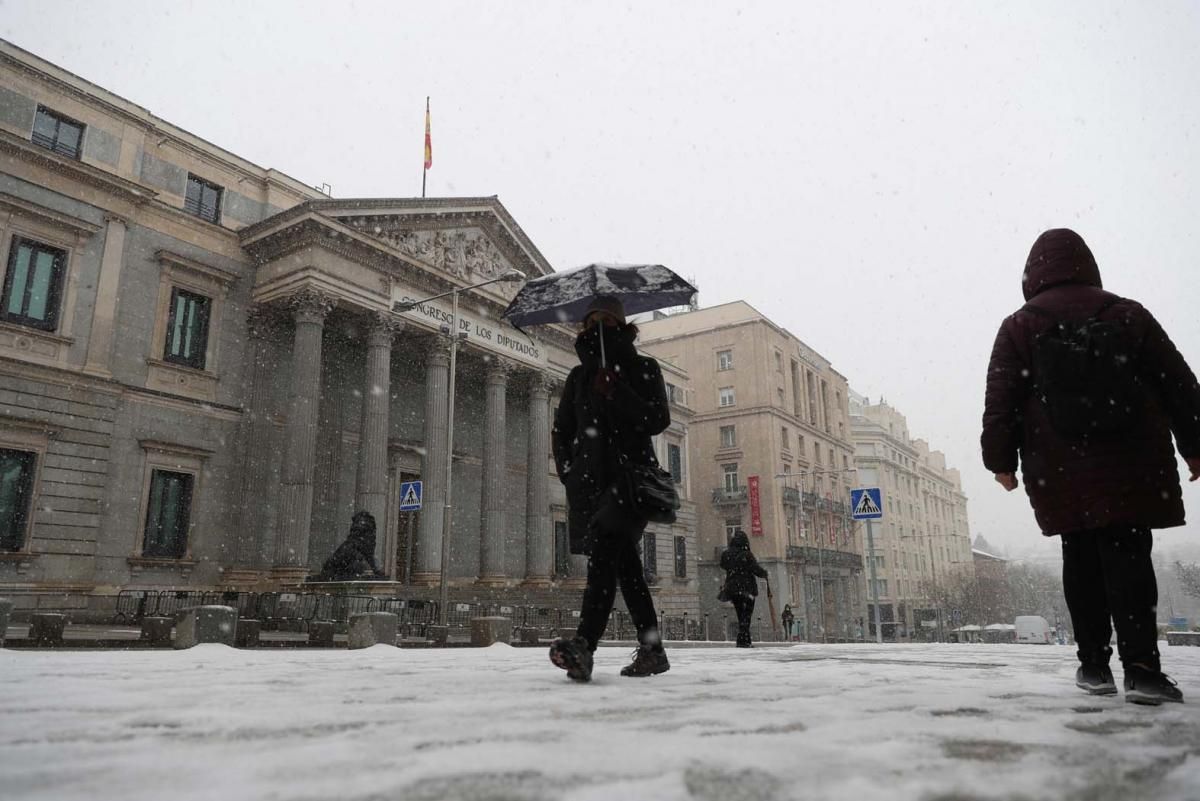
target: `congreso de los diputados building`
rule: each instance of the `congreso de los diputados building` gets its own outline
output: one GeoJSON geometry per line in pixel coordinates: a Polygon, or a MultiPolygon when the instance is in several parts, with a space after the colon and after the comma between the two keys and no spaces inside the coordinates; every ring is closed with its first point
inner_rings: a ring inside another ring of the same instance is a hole
{"type": "MultiPolygon", "coordinates": [[[[463,292],[455,333],[448,298],[395,307],[519,272],[532,278],[554,269],[496,197],[337,199],[275,170],[257,166],[7,42],[0,41],[0,593],[21,608],[65,608],[80,619],[108,615],[119,592],[132,589],[270,592],[302,587],[346,536],[356,510],[370,511],[378,522],[376,559],[395,597],[434,598],[440,581],[447,459],[452,464],[452,522],[447,576],[453,598],[577,606],[586,562],[566,552],[565,502],[550,459],[551,419],[563,379],[576,360],[567,326],[518,331],[498,320],[519,284],[503,280],[463,292]],[[453,443],[448,442],[449,333],[458,335],[453,443]],[[422,510],[401,512],[401,484],[423,481],[422,510]]],[[[677,524],[650,533],[644,551],[659,605],[668,615],[698,610],[694,505],[687,484],[687,375],[665,364],[674,423],[655,443],[686,499],[677,524]]]]}

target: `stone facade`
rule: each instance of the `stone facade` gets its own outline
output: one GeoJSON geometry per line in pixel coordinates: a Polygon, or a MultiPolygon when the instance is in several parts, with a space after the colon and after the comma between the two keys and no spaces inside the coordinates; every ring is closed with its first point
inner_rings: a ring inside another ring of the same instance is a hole
{"type": "MultiPolygon", "coordinates": [[[[656,317],[640,324],[644,349],[666,363],[680,366],[691,377],[695,413],[689,432],[693,487],[704,496],[696,506],[701,556],[701,610],[722,618],[728,610],[715,600],[724,575],[717,562],[732,530],[739,527],[749,534],[754,552],[770,574],[777,614],[790,604],[803,638],[852,639],[859,635],[865,612],[862,531],[849,520],[848,497],[854,482],[846,379],[808,345],[742,301],[705,309],[656,317]]],[[[768,605],[764,596],[755,613],[768,628],[768,605]]]]}
{"type": "Polygon", "coordinates": [[[868,398],[851,392],[851,428],[860,483],[881,488],[884,518],[874,524],[875,566],[883,634],[886,640],[933,639],[955,627],[954,609],[940,609],[938,588],[953,583],[956,574],[974,575],[967,504],[958,469],[947,467],[944,454],[930,448],[926,440],[911,438],[905,416],[884,401],[872,405],[868,398]]]}
{"type": "MultiPolygon", "coordinates": [[[[586,562],[556,552],[556,529],[567,517],[549,451],[549,421],[563,379],[575,360],[570,329],[545,326],[527,335],[498,321],[516,285],[499,283],[464,291],[454,333],[460,335],[453,443],[447,437],[449,303],[437,299],[400,312],[394,306],[496,278],[515,268],[532,278],[553,270],[497,198],[334,200],[276,171],[256,166],[7,43],[0,42],[0,265],[5,280],[0,322],[0,452],[24,508],[5,512],[13,530],[0,551],[0,592],[43,605],[95,606],[124,588],[269,590],[302,585],[346,535],[353,512],[366,508],[378,519],[377,558],[397,595],[428,598],[440,576],[446,458],[454,470],[449,575],[455,597],[575,606],[586,562]],[[399,511],[400,483],[424,480],[424,512],[399,511]],[[46,253],[50,292],[23,288],[46,253]]],[[[666,610],[697,612],[693,505],[689,500],[674,531],[659,531],[657,591],[666,610]],[[674,536],[687,542],[682,575],[672,580],[674,536]]],[[[663,452],[687,440],[686,373],[674,371],[669,379],[681,388],[675,424],[657,443],[663,452]]]]}

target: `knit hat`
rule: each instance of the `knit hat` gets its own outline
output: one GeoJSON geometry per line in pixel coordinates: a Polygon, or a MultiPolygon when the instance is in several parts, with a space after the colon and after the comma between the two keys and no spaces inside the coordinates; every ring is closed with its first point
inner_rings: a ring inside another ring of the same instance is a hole
{"type": "Polygon", "coordinates": [[[621,303],[617,298],[610,296],[597,296],[589,305],[585,314],[585,319],[595,312],[602,312],[614,317],[621,325],[625,324],[626,320],[623,307],[621,303]]]}

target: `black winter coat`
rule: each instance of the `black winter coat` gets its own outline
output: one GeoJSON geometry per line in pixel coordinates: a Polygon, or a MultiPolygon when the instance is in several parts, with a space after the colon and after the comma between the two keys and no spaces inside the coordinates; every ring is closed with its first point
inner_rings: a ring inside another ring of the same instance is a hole
{"type": "Polygon", "coordinates": [[[744,532],[738,531],[733,536],[727,549],[721,554],[720,567],[727,572],[725,584],[726,593],[731,597],[737,595],[756,597],[758,593],[758,585],[755,577],[767,578],[767,571],[759,565],[750,548],[748,537],[744,532]]]}
{"type": "MultiPolygon", "coordinates": [[[[582,363],[569,373],[554,420],[552,444],[558,477],[565,487],[569,509],[570,552],[589,556],[599,536],[603,536],[594,520],[610,500],[615,501],[622,455],[630,462],[657,466],[651,438],[670,425],[669,405],[660,367],[655,359],[638,355],[633,344],[634,329],[628,327],[604,328],[606,364],[619,376],[611,399],[594,393],[592,385],[600,364],[598,331],[592,327],[580,334],[574,345],[582,363]]],[[[644,529],[647,521],[625,518],[618,526],[635,539],[644,529]]],[[[612,515],[604,514],[605,526],[614,527],[612,515]]]]}
{"type": "Polygon", "coordinates": [[[995,473],[1017,471],[1019,454],[1025,489],[1043,533],[1052,535],[1122,524],[1160,528],[1184,525],[1184,510],[1171,433],[1184,457],[1200,457],[1200,383],[1155,318],[1137,302],[1121,298],[1099,316],[1103,320],[1121,320],[1135,344],[1135,356],[1148,398],[1140,424],[1117,437],[1078,442],[1063,438],[1052,429],[1046,408],[1031,390],[1032,348],[1037,335],[1053,326],[1055,319],[1082,320],[1094,315],[1106,301],[1117,297],[1103,290],[1097,263],[1081,237],[1066,229],[1056,229],[1041,235],[1030,253],[1022,285],[1028,303],[1049,313],[1053,319],[1022,309],[1002,321],[989,363],[981,445],[985,467],[995,473]]]}

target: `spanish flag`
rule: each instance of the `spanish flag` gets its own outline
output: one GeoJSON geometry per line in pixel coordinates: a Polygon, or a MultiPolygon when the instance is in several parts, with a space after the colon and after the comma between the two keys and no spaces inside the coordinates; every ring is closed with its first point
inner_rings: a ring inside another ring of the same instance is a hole
{"type": "Polygon", "coordinates": [[[427,103],[425,125],[424,156],[424,169],[428,170],[432,164],[431,124],[429,101],[427,96],[427,103]]]}

